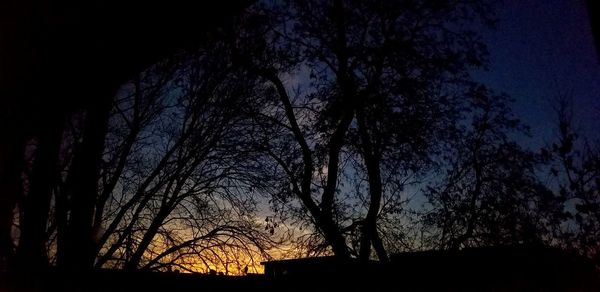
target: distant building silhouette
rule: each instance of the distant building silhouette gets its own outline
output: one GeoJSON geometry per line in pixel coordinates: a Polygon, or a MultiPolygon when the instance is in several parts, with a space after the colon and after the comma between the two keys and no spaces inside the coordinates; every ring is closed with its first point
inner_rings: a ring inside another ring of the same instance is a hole
{"type": "Polygon", "coordinates": [[[376,272],[384,266],[375,261],[363,262],[357,259],[348,259],[332,256],[326,256],[324,257],[317,257],[281,260],[269,261],[260,263],[264,266],[264,272],[266,277],[274,279],[283,279],[308,277],[312,278],[319,277],[330,278],[339,275],[347,275],[354,274],[365,275],[367,269],[372,272],[376,272]]]}

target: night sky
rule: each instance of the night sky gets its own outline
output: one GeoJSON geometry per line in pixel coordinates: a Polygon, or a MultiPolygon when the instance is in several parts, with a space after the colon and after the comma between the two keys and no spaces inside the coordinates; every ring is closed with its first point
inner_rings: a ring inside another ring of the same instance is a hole
{"type": "Polygon", "coordinates": [[[495,30],[484,32],[484,40],[489,46],[491,64],[488,72],[476,72],[475,77],[497,91],[507,93],[515,99],[514,111],[531,129],[532,138],[523,142],[528,145],[535,147],[546,145],[554,136],[553,128],[555,124],[550,100],[554,98],[561,92],[572,92],[575,106],[576,125],[588,136],[600,137],[596,130],[600,125],[600,62],[595,49],[587,12],[584,1],[566,0],[533,1],[528,0],[499,2],[497,9],[497,17],[499,21],[495,30]]]}

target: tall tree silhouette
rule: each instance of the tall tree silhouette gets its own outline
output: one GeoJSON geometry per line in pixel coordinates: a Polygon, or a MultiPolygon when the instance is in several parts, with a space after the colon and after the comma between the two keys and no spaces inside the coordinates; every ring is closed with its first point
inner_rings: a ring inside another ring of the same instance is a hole
{"type": "Polygon", "coordinates": [[[454,141],[451,152],[447,154],[448,164],[439,170],[443,178],[440,184],[430,187],[426,193],[432,208],[425,216],[426,225],[435,227],[432,245],[437,248],[448,249],[456,249],[467,246],[482,246],[525,243],[541,243],[547,241],[554,228],[560,224],[563,205],[561,199],[553,194],[551,190],[541,183],[536,172],[542,165],[542,157],[520,146],[513,140],[515,135],[523,135],[527,130],[511,112],[509,100],[506,96],[494,95],[482,86],[474,89],[470,97],[468,119],[461,126],[460,138],[454,141]]]}
{"type": "Polygon", "coordinates": [[[598,240],[600,236],[600,143],[585,136],[578,130],[574,113],[573,97],[567,94],[562,94],[554,101],[557,130],[557,140],[549,147],[543,150],[551,164],[550,173],[557,183],[556,190],[558,196],[565,200],[566,228],[561,228],[557,237],[562,247],[573,249],[577,252],[593,259],[598,263],[600,259],[600,248],[598,240]]]}
{"type": "Polygon", "coordinates": [[[354,253],[365,259],[369,259],[372,245],[381,261],[387,257],[377,226],[385,190],[380,169],[393,170],[395,181],[403,181],[408,176],[425,170],[429,147],[437,139],[442,139],[444,130],[458,114],[454,101],[466,87],[468,68],[485,64],[485,49],[474,33],[461,29],[460,22],[487,20],[489,7],[483,2],[438,4],[400,1],[368,1],[359,3],[342,1],[284,1],[280,5],[271,3],[254,7],[255,17],[248,19],[238,40],[238,61],[244,63],[252,73],[265,79],[277,99],[268,99],[260,118],[265,127],[263,147],[267,157],[274,160],[282,174],[289,182],[286,191],[275,192],[280,198],[276,200],[294,208],[300,216],[308,214],[317,232],[336,255],[347,257],[354,253]],[[348,189],[350,172],[366,178],[368,198],[351,211],[342,202],[361,201],[348,189]],[[349,250],[349,236],[359,228],[361,235],[360,251],[349,250]],[[358,154],[365,168],[350,169],[349,162],[358,154]],[[290,79],[296,81],[296,89],[286,85],[290,79]],[[294,202],[302,203],[299,210],[294,202]],[[247,27],[261,27],[253,30],[247,27]]]}
{"type": "Polygon", "coordinates": [[[234,14],[247,4],[241,1],[232,6],[213,6],[203,17],[191,17],[191,12],[208,11],[206,8],[198,10],[183,2],[174,2],[168,6],[140,5],[135,1],[125,3],[108,0],[92,3],[67,3],[48,1],[7,1],[2,3],[2,72],[1,76],[3,131],[1,166],[2,178],[1,195],[6,204],[2,203],[2,260],[14,253],[12,245],[7,239],[11,238],[12,215],[21,189],[25,190],[23,204],[19,204],[21,241],[18,247],[19,262],[25,270],[43,268],[47,262],[44,250],[50,199],[57,182],[56,164],[62,139],[64,123],[74,113],[82,109],[87,112],[82,126],[86,129],[85,140],[73,161],[73,167],[81,170],[67,187],[73,200],[70,206],[74,221],[67,225],[67,236],[71,246],[68,266],[75,268],[89,267],[94,188],[103,141],[103,134],[111,99],[118,87],[132,75],[164,56],[184,47],[193,46],[201,42],[200,34],[191,34],[200,27],[203,32],[216,25],[218,16],[234,14]],[[35,144],[32,174],[24,181],[20,180],[28,140],[35,144]],[[142,23],[154,28],[146,30],[137,29],[142,23]],[[189,17],[180,17],[186,13],[189,17]]]}

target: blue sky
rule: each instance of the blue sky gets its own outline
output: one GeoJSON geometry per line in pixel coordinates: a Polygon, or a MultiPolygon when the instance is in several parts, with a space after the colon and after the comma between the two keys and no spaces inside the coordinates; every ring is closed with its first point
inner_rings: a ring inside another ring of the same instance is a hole
{"type": "Polygon", "coordinates": [[[531,127],[532,138],[524,143],[534,147],[542,146],[551,141],[553,137],[554,118],[550,102],[560,92],[572,92],[574,98],[576,123],[588,135],[600,138],[597,130],[600,125],[600,60],[596,53],[584,1],[563,0],[534,1],[530,0],[514,1],[499,2],[496,10],[499,21],[495,30],[484,32],[484,40],[489,47],[491,64],[488,72],[476,72],[475,77],[499,92],[505,92],[517,100],[514,106],[515,113],[527,124],[531,127]]]}

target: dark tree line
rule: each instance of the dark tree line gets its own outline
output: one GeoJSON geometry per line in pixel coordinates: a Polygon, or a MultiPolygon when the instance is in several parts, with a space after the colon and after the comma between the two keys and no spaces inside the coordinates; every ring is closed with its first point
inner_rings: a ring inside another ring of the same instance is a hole
{"type": "Polygon", "coordinates": [[[426,226],[434,227],[434,232],[429,239],[431,245],[444,249],[458,249],[462,247],[519,244],[536,244],[549,240],[554,227],[558,227],[563,219],[563,200],[540,181],[539,176],[545,158],[519,145],[515,140],[515,134],[527,134],[527,130],[510,111],[507,97],[490,95],[487,89],[479,88],[471,95],[468,117],[461,126],[462,130],[447,156],[447,164],[440,168],[441,182],[429,187],[426,194],[431,204],[431,211],[424,216],[426,226]]]}
{"type": "Polygon", "coordinates": [[[472,108],[465,128],[448,158],[446,166],[440,170],[442,180],[427,188],[426,193],[430,206],[422,218],[426,236],[424,242],[430,247],[442,249],[455,249],[473,246],[495,246],[521,244],[555,246],[583,255],[598,262],[598,161],[597,142],[577,133],[573,110],[573,96],[561,95],[552,101],[555,107],[555,141],[541,149],[531,149],[520,145],[517,141],[518,133],[527,134],[528,130],[511,112],[505,96],[498,96],[493,99],[478,98],[472,108]]]}
{"type": "MultiPolygon", "coordinates": [[[[598,143],[577,136],[565,98],[557,104],[558,141],[539,151],[519,144],[528,131],[511,112],[510,99],[472,80],[470,71],[487,66],[486,48],[476,31],[493,24],[493,12],[488,1],[291,1],[243,3],[218,13],[232,16],[213,24],[177,21],[176,34],[156,41],[161,43],[151,56],[124,53],[104,67],[83,70],[73,60],[73,73],[43,79],[58,67],[61,54],[44,56],[38,65],[44,74],[3,81],[5,135],[0,148],[2,212],[0,236],[4,268],[43,268],[53,265],[66,268],[111,267],[115,268],[194,271],[218,268],[235,273],[286,246],[297,255],[331,255],[388,261],[388,253],[419,248],[456,249],[473,246],[540,244],[560,246],[597,259],[600,215],[598,143]],[[414,213],[416,197],[426,204],[414,213]],[[35,82],[35,88],[20,92],[27,82],[35,82]]],[[[127,42],[151,43],[135,37],[127,42]]],[[[108,44],[124,39],[101,39],[108,44]]],[[[187,6],[176,4],[174,12],[187,6]]]]}
{"type": "Polygon", "coordinates": [[[93,216],[108,119],[116,91],[124,82],[153,63],[181,49],[194,47],[203,42],[206,32],[248,5],[242,1],[226,5],[213,5],[210,11],[207,7],[191,5],[183,1],[176,1],[167,6],[107,0],[82,3],[47,1],[4,1],[1,5],[1,71],[0,75],[2,139],[0,145],[0,193],[2,198],[0,240],[2,266],[8,269],[21,268],[27,271],[43,269],[48,265],[46,246],[48,242],[50,210],[59,205],[57,214],[67,214],[67,222],[59,222],[63,232],[65,260],[63,267],[77,269],[89,267],[93,261],[93,216]],[[68,163],[71,169],[64,187],[67,204],[58,203],[57,190],[60,174],[59,170],[68,121],[78,114],[81,118],[75,125],[81,135],[72,150],[76,153],[68,163]]]}
{"type": "Polygon", "coordinates": [[[559,94],[554,103],[555,107],[557,140],[542,152],[550,164],[549,172],[555,183],[554,188],[555,193],[562,199],[565,205],[564,216],[566,228],[556,232],[562,247],[575,250],[584,255],[594,259],[597,264],[600,260],[599,234],[600,228],[600,141],[582,134],[574,112],[573,96],[566,94],[559,94]]]}

